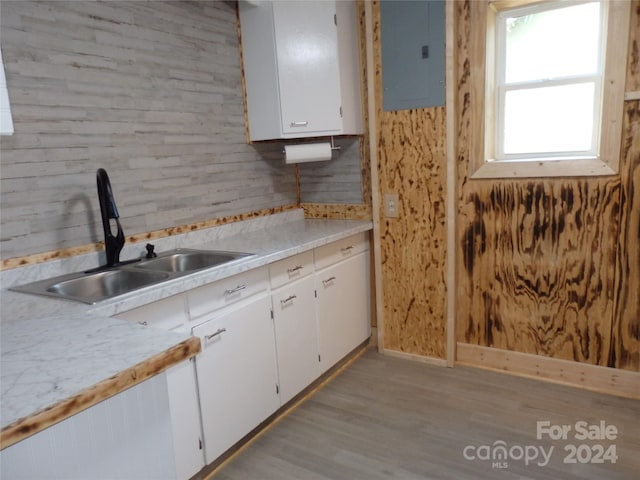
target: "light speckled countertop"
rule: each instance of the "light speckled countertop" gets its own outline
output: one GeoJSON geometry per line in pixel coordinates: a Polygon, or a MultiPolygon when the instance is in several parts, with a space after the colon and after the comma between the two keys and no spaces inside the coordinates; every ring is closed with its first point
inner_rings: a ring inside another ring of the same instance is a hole
{"type": "MultiPolygon", "coordinates": [[[[371,221],[303,219],[302,212],[297,210],[292,213],[263,217],[154,241],[158,253],[178,247],[250,252],[256,254],[229,265],[203,270],[92,305],[8,291],[8,287],[70,272],[94,267],[98,262],[97,257],[68,260],[65,265],[34,266],[2,272],[1,310],[1,404],[0,413],[2,429],[19,422],[83,392],[101,382],[159,355],[193,338],[187,333],[170,332],[109,317],[119,313],[308,250],[372,228],[371,221]]],[[[123,259],[139,256],[140,244],[123,251],[123,259]]]]}

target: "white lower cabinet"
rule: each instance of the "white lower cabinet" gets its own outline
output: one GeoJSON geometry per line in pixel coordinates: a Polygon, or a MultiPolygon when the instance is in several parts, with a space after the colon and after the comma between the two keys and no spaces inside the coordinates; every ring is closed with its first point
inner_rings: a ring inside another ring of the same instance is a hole
{"type": "Polygon", "coordinates": [[[172,436],[167,389],[167,378],[163,373],[153,377],[0,451],[0,478],[8,480],[58,479],[65,480],[158,480],[184,480],[189,477],[178,477],[172,452],[172,436]]]}
{"type": "Polygon", "coordinates": [[[202,339],[202,351],[196,358],[196,367],[203,428],[206,462],[211,463],[219,456],[279,408],[280,402],[277,390],[277,377],[274,334],[270,313],[270,301],[266,293],[249,299],[244,304],[216,312],[212,318],[193,328],[192,333],[202,339]]]}
{"type": "Polygon", "coordinates": [[[188,479],[201,469],[205,464],[202,443],[202,436],[194,358],[174,366],[167,370],[167,387],[172,430],[173,448],[177,474],[177,479],[188,479]]]}
{"type": "Polygon", "coordinates": [[[353,256],[316,273],[318,340],[321,360],[320,365],[322,373],[327,370],[370,336],[370,315],[369,274],[370,264],[368,250],[353,256]]]}
{"type": "Polygon", "coordinates": [[[166,376],[174,457],[178,480],[191,477],[206,464],[210,464],[292,398],[369,337],[370,333],[370,267],[367,236],[364,232],[283,259],[266,266],[247,271],[118,315],[118,317],[153,327],[188,330],[201,339],[202,351],[194,359],[167,370],[166,376]]]}
{"type": "MultiPolygon", "coordinates": [[[[173,454],[178,480],[188,479],[200,470],[205,465],[202,444],[202,435],[194,361],[192,359],[174,366],[167,370],[166,375],[172,436],[173,454]]],[[[118,314],[116,317],[143,325],[169,330],[182,328],[187,320],[186,295],[176,295],[118,314]]]]}
{"type": "Polygon", "coordinates": [[[315,311],[314,279],[312,275],[301,280],[296,281],[272,291],[272,303],[278,366],[280,397],[282,405],[288,401],[312,382],[320,375],[318,354],[317,331],[315,311]]]}

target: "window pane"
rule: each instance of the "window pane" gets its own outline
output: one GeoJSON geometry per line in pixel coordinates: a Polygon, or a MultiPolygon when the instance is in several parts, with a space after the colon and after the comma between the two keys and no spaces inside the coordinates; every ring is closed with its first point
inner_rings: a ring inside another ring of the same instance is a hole
{"type": "Polygon", "coordinates": [[[505,96],[504,139],[504,154],[588,151],[592,150],[595,84],[593,82],[551,87],[508,91],[505,96]]]}
{"type": "Polygon", "coordinates": [[[556,78],[560,77],[596,73],[598,69],[600,22],[600,5],[596,2],[555,9],[523,16],[512,16],[505,19],[506,39],[506,55],[505,78],[506,83],[556,78]]]}

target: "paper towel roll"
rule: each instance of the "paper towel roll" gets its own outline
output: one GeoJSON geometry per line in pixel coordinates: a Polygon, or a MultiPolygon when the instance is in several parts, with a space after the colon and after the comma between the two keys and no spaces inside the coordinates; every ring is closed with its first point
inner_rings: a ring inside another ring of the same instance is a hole
{"type": "Polygon", "coordinates": [[[285,162],[288,164],[307,162],[325,161],[331,160],[332,156],[331,143],[308,143],[310,144],[289,145],[285,145],[285,162]]]}

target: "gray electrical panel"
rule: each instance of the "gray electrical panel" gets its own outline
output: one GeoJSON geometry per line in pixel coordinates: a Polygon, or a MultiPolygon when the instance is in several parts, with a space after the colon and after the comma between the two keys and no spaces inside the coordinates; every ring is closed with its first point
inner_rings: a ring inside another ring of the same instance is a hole
{"type": "Polygon", "coordinates": [[[445,105],[445,0],[382,0],[380,4],[381,23],[383,96],[383,110],[388,111],[441,106],[445,105]]]}

